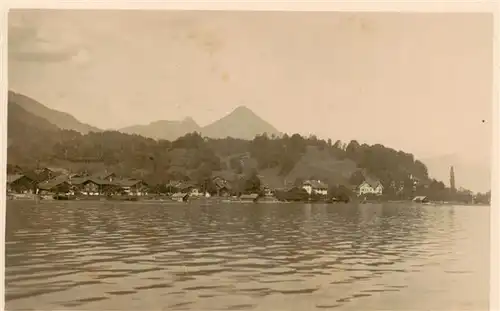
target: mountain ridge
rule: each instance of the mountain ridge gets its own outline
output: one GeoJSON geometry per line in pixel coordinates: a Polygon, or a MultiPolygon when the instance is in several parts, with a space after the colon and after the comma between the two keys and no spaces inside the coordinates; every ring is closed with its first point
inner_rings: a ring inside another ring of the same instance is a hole
{"type": "Polygon", "coordinates": [[[254,112],[246,106],[238,106],[228,114],[217,120],[203,127],[197,124],[195,120],[191,117],[187,117],[181,120],[174,121],[170,120],[158,120],[142,125],[134,125],[118,129],[119,132],[130,134],[136,134],[155,139],[160,139],[173,140],[192,132],[200,132],[204,137],[215,138],[225,138],[229,136],[238,139],[253,139],[254,137],[265,133],[270,136],[275,135],[277,136],[281,134],[275,127],[260,117],[254,112]]]}
{"type": "Polygon", "coordinates": [[[148,123],[150,124],[138,125],[133,125],[116,130],[126,134],[134,134],[139,135],[150,138],[157,139],[174,140],[188,133],[195,132],[199,132],[202,128],[190,117],[183,118],[185,119],[175,121],[169,120],[159,120],[148,123]]]}
{"type": "Polygon", "coordinates": [[[8,103],[15,103],[31,114],[41,117],[58,127],[64,129],[74,130],[84,134],[91,132],[99,132],[103,130],[82,122],[69,113],[49,108],[41,103],[28,96],[9,90],[8,93],[8,103]]]}

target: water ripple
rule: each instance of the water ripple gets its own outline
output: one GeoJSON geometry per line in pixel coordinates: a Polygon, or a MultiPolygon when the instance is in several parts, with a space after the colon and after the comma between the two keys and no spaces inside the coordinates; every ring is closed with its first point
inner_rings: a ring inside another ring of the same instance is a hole
{"type": "Polygon", "coordinates": [[[120,204],[88,202],[58,202],[42,203],[9,201],[7,208],[5,296],[8,309],[71,309],[75,310],[132,309],[194,310],[207,309],[227,310],[314,309],[392,309],[399,308],[438,309],[454,300],[455,309],[488,309],[489,253],[478,251],[478,246],[489,240],[484,224],[489,222],[489,209],[478,207],[469,208],[410,206],[392,204],[336,205],[285,204],[281,205],[218,205],[210,206],[130,203],[120,204]]]}

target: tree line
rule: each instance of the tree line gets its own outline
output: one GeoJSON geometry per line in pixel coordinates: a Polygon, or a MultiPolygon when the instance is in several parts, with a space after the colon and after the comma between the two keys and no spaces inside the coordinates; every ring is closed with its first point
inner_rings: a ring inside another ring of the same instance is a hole
{"type": "MultiPolygon", "coordinates": [[[[358,170],[351,175],[347,187],[360,184],[368,176],[380,180],[388,196],[401,196],[400,186],[403,185],[403,197],[423,193],[439,198],[444,197],[450,193],[442,182],[430,179],[425,165],[411,154],[389,148],[380,144],[369,145],[359,143],[355,140],[345,143],[339,140],[335,141],[320,139],[313,135],[305,137],[298,134],[278,136],[257,135],[252,141],[232,138],[214,139],[203,137],[197,132],[187,134],[173,141],[149,139],[141,136],[121,133],[116,131],[92,132],[85,134],[70,130],[31,131],[19,129],[11,132],[9,127],[8,163],[34,167],[40,163],[47,165],[60,161],[67,163],[87,165],[94,163],[99,163],[121,175],[142,178],[150,184],[161,185],[171,180],[192,181],[210,188],[210,179],[214,171],[230,170],[237,174],[243,175],[241,183],[257,184],[256,180],[259,170],[270,168],[277,168],[280,175],[285,176],[293,169],[309,147],[314,147],[327,153],[333,158],[341,160],[348,159],[356,163],[358,170]],[[233,157],[226,163],[222,158],[245,154],[256,160],[257,168],[248,172],[244,172],[241,158],[233,157]],[[421,181],[423,186],[414,187],[414,179],[421,181]]],[[[243,190],[252,186],[241,186],[243,190]]]]}

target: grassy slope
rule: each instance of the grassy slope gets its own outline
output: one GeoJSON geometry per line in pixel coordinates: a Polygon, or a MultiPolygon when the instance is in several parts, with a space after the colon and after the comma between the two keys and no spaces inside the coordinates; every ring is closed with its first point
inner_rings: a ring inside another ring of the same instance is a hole
{"type": "MultiPolygon", "coordinates": [[[[306,152],[289,173],[284,176],[280,175],[280,168],[272,168],[259,171],[259,177],[264,184],[272,188],[281,188],[294,183],[296,179],[307,179],[312,177],[316,177],[329,183],[341,184],[348,185],[348,180],[352,173],[357,170],[356,164],[351,160],[347,159],[341,160],[337,159],[325,150],[319,150],[314,147],[309,147],[306,152]]],[[[244,154],[237,154],[226,157],[220,159],[229,166],[229,160],[234,157],[243,158],[244,173],[256,167],[256,160],[251,158],[249,159],[244,159],[244,154]]],[[[228,169],[221,172],[214,172],[219,175],[229,180],[234,180],[237,175],[233,170],[228,169]]]]}

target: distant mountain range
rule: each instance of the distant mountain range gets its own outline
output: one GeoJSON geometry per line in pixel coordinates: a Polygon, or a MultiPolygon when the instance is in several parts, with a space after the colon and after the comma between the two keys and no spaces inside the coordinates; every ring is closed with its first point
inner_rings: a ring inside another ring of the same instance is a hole
{"type": "MultiPolygon", "coordinates": [[[[159,139],[174,140],[188,133],[196,132],[200,132],[203,136],[213,138],[225,138],[229,136],[234,138],[245,139],[253,139],[256,135],[267,133],[269,136],[281,134],[278,130],[258,116],[247,107],[241,106],[217,121],[204,127],[199,126],[190,116],[180,121],[159,120],[146,125],[134,125],[119,129],[117,131],[128,134],[135,134],[154,139],[159,139]]],[[[9,90],[8,96],[9,102],[18,106],[33,115],[44,119],[61,129],[68,129],[77,131],[83,134],[91,132],[99,132],[104,130],[81,122],[71,115],[67,113],[48,108],[37,101],[27,96],[9,90]]]]}
{"type": "Polygon", "coordinates": [[[197,132],[201,132],[201,127],[191,118],[185,118],[184,120],[178,121],[170,121],[164,120],[156,121],[146,125],[136,125],[123,128],[118,130],[123,133],[130,134],[135,134],[155,139],[165,139],[171,141],[188,133],[197,132]]]}
{"type": "Polygon", "coordinates": [[[147,137],[158,139],[174,140],[179,137],[192,132],[200,132],[203,136],[211,138],[225,138],[229,136],[234,138],[245,139],[249,140],[260,134],[267,133],[269,136],[281,134],[278,130],[258,116],[247,107],[240,106],[227,115],[215,122],[204,127],[199,126],[193,119],[188,117],[181,121],[169,121],[163,120],[153,122],[147,125],[137,125],[124,128],[117,130],[124,133],[141,135],[147,137]]]}

